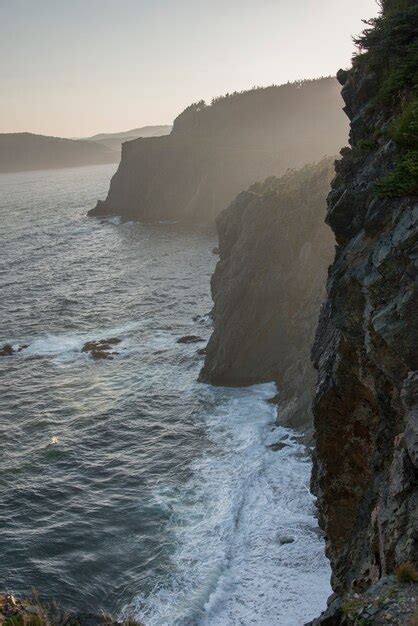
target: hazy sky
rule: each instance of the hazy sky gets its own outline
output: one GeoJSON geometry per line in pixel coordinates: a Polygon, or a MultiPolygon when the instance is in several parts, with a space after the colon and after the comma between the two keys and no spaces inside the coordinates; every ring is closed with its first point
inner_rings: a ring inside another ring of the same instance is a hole
{"type": "Polygon", "coordinates": [[[150,124],[171,123],[175,116],[191,102],[227,92],[303,78],[334,74],[340,67],[348,67],[353,50],[351,36],[362,31],[361,19],[376,15],[378,8],[374,0],[0,0],[0,133],[25,131],[62,136],[82,136],[128,129],[150,124]]]}

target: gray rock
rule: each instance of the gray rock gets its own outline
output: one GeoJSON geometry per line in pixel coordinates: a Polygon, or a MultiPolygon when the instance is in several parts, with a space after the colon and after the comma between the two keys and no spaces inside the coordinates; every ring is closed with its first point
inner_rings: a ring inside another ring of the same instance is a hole
{"type": "Polygon", "coordinates": [[[308,429],[311,424],[310,405],[314,387],[314,370],[310,363],[310,347],[313,340],[321,302],[323,298],[327,267],[331,261],[334,245],[332,234],[324,223],[326,197],[333,174],[332,159],[325,159],[319,163],[288,174],[279,179],[272,177],[240,194],[217,219],[220,253],[220,260],[211,281],[212,296],[214,301],[214,330],[208,344],[204,366],[200,374],[200,380],[213,384],[239,386],[272,381],[277,383],[281,394],[273,402],[277,402],[281,423],[308,429]]]}
{"type": "Polygon", "coordinates": [[[370,73],[366,63],[356,63],[351,72],[339,74],[344,86],[342,93],[351,122],[350,149],[343,151],[328,199],[327,221],[333,229],[338,244],[335,259],[328,273],[327,298],[322,310],[312,355],[319,375],[313,405],[316,447],[312,486],[318,500],[319,520],[326,538],[326,551],[332,566],[332,586],[340,595],[363,591],[407,561],[418,564],[418,492],[417,488],[418,428],[418,202],[417,196],[381,197],[376,194],[376,182],[391,171],[398,154],[396,143],[388,140],[385,132],[396,111],[390,107],[378,105],[375,86],[385,77],[384,69],[378,77],[370,73]],[[370,139],[366,154],[358,140],[364,138],[370,139]]]}

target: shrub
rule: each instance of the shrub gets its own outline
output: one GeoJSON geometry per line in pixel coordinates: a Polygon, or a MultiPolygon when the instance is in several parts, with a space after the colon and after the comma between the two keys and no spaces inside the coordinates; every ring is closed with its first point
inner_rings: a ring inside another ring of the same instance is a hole
{"type": "Polygon", "coordinates": [[[395,575],[400,583],[412,583],[410,582],[418,583],[418,572],[412,563],[406,562],[398,566],[399,567],[395,571],[395,575]]]}
{"type": "MultiPolygon", "coordinates": [[[[395,141],[399,149],[399,155],[394,164],[393,170],[376,183],[376,191],[379,195],[393,197],[418,194],[418,4],[416,0],[381,0],[382,13],[377,17],[365,22],[367,27],[355,41],[361,53],[353,63],[362,64],[363,70],[375,72],[380,80],[381,86],[372,104],[387,109],[389,115],[395,113],[395,117],[386,134],[395,141]]],[[[368,138],[356,147],[362,152],[373,149],[373,138],[368,138]]]]}
{"type": "Polygon", "coordinates": [[[411,101],[406,103],[401,114],[398,116],[392,124],[389,130],[389,134],[400,146],[408,148],[418,148],[418,98],[415,98],[411,101]]]}
{"type": "Polygon", "coordinates": [[[386,176],[376,183],[376,190],[379,195],[390,197],[398,197],[406,195],[418,195],[418,150],[408,152],[400,157],[396,162],[393,170],[386,176]]]}

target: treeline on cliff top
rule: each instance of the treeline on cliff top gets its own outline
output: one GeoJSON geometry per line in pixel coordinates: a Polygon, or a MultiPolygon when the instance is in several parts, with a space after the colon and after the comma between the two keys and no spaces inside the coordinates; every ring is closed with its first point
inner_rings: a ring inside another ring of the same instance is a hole
{"type": "Polygon", "coordinates": [[[369,147],[372,149],[381,134],[395,142],[399,150],[399,155],[391,172],[377,183],[377,191],[382,195],[392,196],[413,195],[418,194],[418,2],[414,0],[381,0],[382,11],[378,17],[365,21],[367,27],[355,41],[360,53],[353,59],[353,68],[360,67],[376,74],[379,80],[380,87],[374,99],[370,104],[371,110],[381,106],[392,118],[383,131],[370,130],[369,147]]]}
{"type": "MultiPolygon", "coordinates": [[[[196,134],[202,136],[210,136],[215,139],[220,135],[227,141],[245,136],[242,131],[253,127],[260,142],[259,134],[262,130],[268,135],[271,128],[275,129],[281,126],[283,122],[292,112],[305,114],[306,122],[308,126],[313,115],[317,115],[321,104],[317,96],[323,97],[324,104],[331,99],[334,103],[340,88],[333,77],[323,77],[317,79],[301,80],[280,85],[273,85],[266,87],[255,87],[251,90],[229,93],[212,99],[209,105],[203,99],[188,106],[175,120],[173,126],[173,134],[180,133],[196,134]],[[328,83],[330,87],[329,91],[323,88],[328,83]],[[260,111],[262,111],[263,119],[260,123],[260,111]],[[313,105],[316,110],[311,110],[313,105]]],[[[330,108],[324,108],[324,115],[328,115],[330,124],[329,133],[333,132],[334,122],[339,132],[341,128],[341,119],[336,110],[335,123],[330,114],[330,108]]]]}

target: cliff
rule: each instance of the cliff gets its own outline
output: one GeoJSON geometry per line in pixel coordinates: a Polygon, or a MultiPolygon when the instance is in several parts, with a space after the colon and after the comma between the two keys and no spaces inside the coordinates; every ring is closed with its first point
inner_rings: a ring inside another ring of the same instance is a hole
{"type": "Polygon", "coordinates": [[[103,145],[84,140],[74,140],[55,137],[50,137],[28,133],[11,133],[9,134],[0,134],[0,172],[12,172],[82,166],[87,165],[118,162],[120,154],[103,145]]]}
{"type": "MultiPolygon", "coordinates": [[[[336,165],[337,174],[328,198],[327,222],[334,232],[338,246],[327,284],[327,298],[324,304],[313,350],[313,360],[318,372],[318,382],[313,405],[316,448],[316,459],[312,485],[318,500],[320,523],[326,534],[326,550],[332,565],[332,585],[339,596],[373,589],[394,572],[410,569],[409,581],[418,581],[418,496],[417,481],[418,459],[418,87],[418,6],[415,0],[385,0],[381,16],[371,22],[358,41],[361,50],[349,72],[338,72],[346,112],[351,121],[350,146],[342,151],[343,158],[336,165]]],[[[344,614],[344,606],[319,624],[379,623],[402,624],[415,623],[404,617],[379,621],[376,616],[365,622],[352,621],[344,614]]],[[[411,586],[410,597],[417,595],[411,586]]]]}
{"type": "Polygon", "coordinates": [[[333,235],[324,223],[326,200],[333,171],[331,159],[324,159],[317,164],[306,166],[299,171],[292,171],[279,178],[270,178],[239,194],[229,207],[220,214],[216,222],[219,238],[220,258],[211,282],[213,301],[214,330],[207,347],[205,362],[199,380],[214,384],[240,386],[275,380],[279,389],[281,423],[305,428],[311,424],[310,409],[315,377],[309,356],[324,292],[327,267],[331,261],[334,247],[333,235]]]}
{"type": "Polygon", "coordinates": [[[332,77],[237,93],[213,100],[211,105],[200,102],[190,106],[175,120],[172,132],[169,136],[140,139],[123,144],[121,163],[111,182],[108,197],[88,213],[92,216],[116,214],[126,219],[152,220],[181,220],[211,223],[242,189],[246,188],[255,180],[263,180],[267,175],[284,173],[288,167],[299,167],[329,154],[335,154],[346,141],[348,126],[341,109],[338,84],[332,77]]]}
{"type": "Polygon", "coordinates": [[[155,126],[146,126],[126,131],[111,133],[102,133],[86,138],[86,141],[95,142],[104,146],[111,150],[116,151],[120,154],[122,143],[144,137],[152,137],[168,135],[172,131],[172,126],[168,125],[157,125],[155,126]]]}

